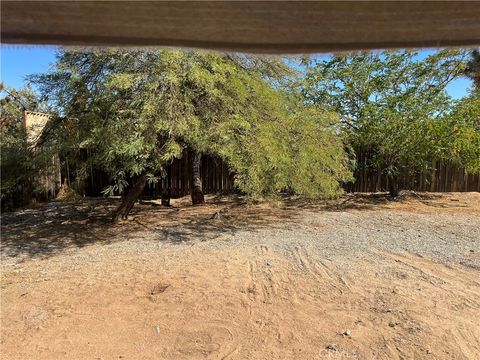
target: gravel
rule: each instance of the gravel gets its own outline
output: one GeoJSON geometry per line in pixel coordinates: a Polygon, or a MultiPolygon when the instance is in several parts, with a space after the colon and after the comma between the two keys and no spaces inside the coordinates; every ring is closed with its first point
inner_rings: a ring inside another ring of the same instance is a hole
{"type": "MultiPolygon", "coordinates": [[[[335,262],[348,268],[350,258],[376,260],[383,252],[396,252],[406,251],[447,264],[459,264],[480,270],[480,217],[478,211],[455,211],[442,209],[424,212],[377,206],[372,209],[351,209],[328,211],[323,208],[308,208],[274,221],[258,226],[248,226],[239,223],[233,226],[239,213],[255,207],[247,207],[216,220],[209,219],[213,211],[194,221],[187,217],[188,222],[178,223],[174,218],[166,224],[157,224],[144,211],[142,222],[149,226],[133,226],[137,222],[130,220],[117,227],[99,221],[90,223],[81,219],[101,218],[115,206],[109,201],[96,200],[91,202],[85,201],[80,204],[53,202],[37,209],[30,209],[2,215],[2,264],[15,264],[25,260],[47,257],[61,253],[82,257],[94,263],[97,254],[104,252],[133,253],[139,254],[151,252],[157,253],[166,247],[177,247],[179,252],[192,246],[212,249],[233,246],[247,247],[263,245],[292,257],[300,247],[310,254],[324,260],[344,260],[335,262]],[[226,216],[231,218],[228,226],[224,223],[226,216]],[[68,247],[63,243],[68,238],[68,247]]],[[[474,202],[479,194],[474,194],[474,202]]],[[[175,214],[184,212],[176,210],[175,214]]]]}
{"type": "Polygon", "coordinates": [[[452,214],[422,214],[392,210],[383,210],[371,212],[337,212],[333,213],[317,212],[307,212],[303,221],[295,224],[287,224],[279,229],[263,229],[256,231],[254,237],[251,231],[239,232],[233,237],[224,237],[225,241],[243,242],[248,243],[253,241],[262,243],[286,254],[292,253],[292,249],[299,246],[304,248],[310,253],[327,260],[347,259],[346,267],[350,258],[367,258],[371,260],[379,256],[378,251],[396,252],[407,251],[421,256],[428,257],[446,264],[452,263],[480,269],[480,218],[475,215],[452,216],[452,214]],[[321,226],[317,229],[319,221],[321,226]]]}

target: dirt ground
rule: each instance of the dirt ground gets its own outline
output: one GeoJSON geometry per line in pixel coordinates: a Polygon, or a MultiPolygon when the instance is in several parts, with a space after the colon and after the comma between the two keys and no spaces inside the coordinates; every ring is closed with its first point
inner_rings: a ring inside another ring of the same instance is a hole
{"type": "Polygon", "coordinates": [[[340,200],[313,204],[292,198],[283,198],[272,204],[252,205],[235,196],[209,196],[205,206],[191,207],[186,198],[174,201],[172,208],[161,207],[155,201],[145,201],[136,207],[130,219],[114,225],[105,220],[119,200],[87,198],[77,202],[54,202],[29,209],[2,215],[1,359],[480,359],[480,193],[427,194],[404,193],[396,202],[377,194],[346,196],[340,200]]]}

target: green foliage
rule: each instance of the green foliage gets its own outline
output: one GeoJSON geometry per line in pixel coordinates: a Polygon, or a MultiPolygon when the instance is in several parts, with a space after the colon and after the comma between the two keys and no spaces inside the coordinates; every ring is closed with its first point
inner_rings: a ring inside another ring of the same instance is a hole
{"type": "Polygon", "coordinates": [[[436,154],[436,158],[440,159],[464,166],[467,172],[472,173],[480,173],[480,90],[476,90],[466,97],[456,102],[451,111],[446,114],[443,119],[436,124],[436,136],[440,141],[439,148],[444,150],[436,154]]]}
{"type": "Polygon", "coordinates": [[[351,144],[357,153],[367,151],[371,156],[370,166],[394,178],[401,172],[418,173],[429,169],[432,159],[439,159],[456,162],[472,170],[477,169],[475,156],[478,152],[478,143],[472,140],[478,136],[478,127],[473,126],[471,118],[478,107],[472,97],[464,100],[451,112],[453,103],[444,89],[454,79],[464,74],[468,55],[467,51],[443,50],[421,59],[418,53],[409,51],[352,54],[334,56],[329,60],[307,62],[306,78],[303,87],[303,94],[307,102],[339,113],[341,121],[351,144]]]}
{"type": "Polygon", "coordinates": [[[225,144],[226,153],[235,155],[228,160],[237,171],[237,186],[244,192],[258,196],[273,194],[285,190],[311,198],[329,198],[337,196],[343,192],[338,183],[352,180],[352,164],[345,152],[343,138],[338,132],[338,120],[336,114],[325,112],[312,107],[299,106],[278,116],[276,121],[258,123],[258,131],[252,134],[246,130],[244,137],[237,143],[231,141],[225,144]]]}
{"type": "Polygon", "coordinates": [[[290,186],[293,192],[315,198],[320,197],[334,197],[343,192],[338,183],[353,181],[352,171],[354,163],[345,153],[345,137],[339,130],[338,114],[320,110],[313,107],[302,107],[290,119],[288,126],[288,150],[291,154],[292,162],[289,170],[290,186]]]}
{"type": "Polygon", "coordinates": [[[470,78],[472,79],[477,90],[478,91],[480,91],[480,53],[479,49],[473,49],[470,55],[470,58],[468,62],[465,70],[465,74],[470,78]]]}
{"type": "Polygon", "coordinates": [[[27,88],[16,91],[2,86],[1,90],[3,97],[1,101],[2,105],[0,109],[1,129],[1,139],[0,143],[1,161],[1,192],[0,197],[3,209],[9,210],[27,203],[33,190],[30,184],[30,180],[34,167],[34,159],[31,152],[27,150],[26,132],[23,123],[23,111],[28,108],[35,109],[37,105],[35,97],[32,91],[27,88]]]}
{"type": "Polygon", "coordinates": [[[236,184],[244,192],[257,196],[288,190],[314,197],[335,195],[341,192],[337,182],[350,179],[349,162],[343,148],[343,138],[337,135],[338,129],[332,114],[303,106],[302,101],[285,95],[283,91],[289,79],[295,72],[279,59],[179,50],[76,50],[59,51],[55,68],[49,74],[40,74],[30,78],[58,111],[56,143],[74,158],[80,149],[88,149],[89,159],[98,167],[108,172],[115,183],[105,190],[106,195],[121,192],[127,184],[127,178],[147,173],[151,182],[155,181],[174,158],[180,157],[185,149],[222,157],[236,174],[236,184]]]}

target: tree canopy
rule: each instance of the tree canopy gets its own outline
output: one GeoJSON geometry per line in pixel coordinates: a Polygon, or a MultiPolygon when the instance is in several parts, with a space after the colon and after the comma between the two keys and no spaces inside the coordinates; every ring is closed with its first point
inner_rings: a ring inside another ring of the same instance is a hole
{"type": "Polygon", "coordinates": [[[45,157],[57,151],[66,162],[75,163],[74,187],[80,191],[92,165],[110,175],[111,185],[104,189],[104,195],[128,194],[118,212],[126,216],[146,183],[165,178],[173,160],[187,154],[192,157],[193,177],[192,202],[196,202],[193,191],[202,192],[199,167],[201,155],[209,155],[223,159],[234,174],[236,188],[254,199],[284,191],[312,198],[330,198],[342,193],[342,184],[351,181],[356,155],[367,154],[367,167],[388,177],[392,195],[398,193],[398,174],[414,175],[432,170],[432,161],[437,160],[461,166],[471,173],[480,173],[480,96],[478,84],[464,98],[456,100],[448,96],[447,87],[453,80],[466,75],[475,82],[478,77],[478,50],[444,50],[431,52],[427,55],[412,51],[391,51],[345,54],[323,57],[287,60],[281,58],[163,49],[69,49],[58,50],[55,64],[47,73],[31,75],[28,79],[39,92],[39,98],[30,90],[10,91],[2,106],[2,199],[20,182],[29,178],[17,169],[33,169],[34,159],[24,151],[25,139],[19,121],[10,122],[4,119],[21,119],[23,110],[39,110],[39,104],[54,115],[45,131],[45,157]]]}
{"type": "Polygon", "coordinates": [[[149,181],[156,181],[169,163],[186,149],[201,154],[211,154],[223,158],[235,174],[235,182],[239,189],[253,196],[260,196],[286,190],[314,197],[329,197],[338,195],[341,191],[339,181],[351,180],[351,165],[344,149],[343,137],[339,136],[336,115],[327,111],[304,105],[301,99],[284,91],[287,82],[296,72],[280,59],[230,54],[216,54],[198,51],[160,50],[89,50],[76,49],[59,51],[55,67],[49,73],[32,76],[30,80],[36,84],[45,98],[58,110],[58,118],[75,130],[65,142],[72,148],[88,148],[94,162],[112,176],[115,183],[104,192],[111,194],[123,191],[130,177],[146,175],[149,181]]]}
{"type": "Polygon", "coordinates": [[[472,79],[477,90],[480,91],[480,53],[479,49],[475,49],[471,51],[470,58],[468,62],[465,70],[465,74],[470,78],[472,79]]]}
{"type": "Polygon", "coordinates": [[[357,152],[367,151],[370,155],[370,166],[389,175],[392,193],[396,193],[396,178],[401,171],[413,173],[429,170],[432,159],[438,159],[456,162],[471,170],[476,169],[476,155],[480,155],[480,150],[475,142],[471,142],[472,136],[479,131],[472,126],[478,119],[475,114],[474,96],[462,101],[454,111],[455,103],[447,94],[446,87],[453,80],[464,74],[468,52],[456,50],[442,50],[422,58],[417,51],[393,51],[339,55],[326,60],[313,60],[306,63],[307,68],[303,89],[303,93],[307,102],[338,113],[350,142],[357,152]],[[459,125],[464,131],[455,130],[459,125]],[[452,133],[456,136],[446,136],[452,133]]]}
{"type": "Polygon", "coordinates": [[[41,156],[34,157],[32,152],[28,149],[26,133],[23,121],[23,112],[26,110],[41,110],[42,108],[33,90],[28,87],[16,90],[0,84],[0,92],[3,96],[1,100],[0,115],[1,122],[0,125],[1,136],[0,149],[1,158],[0,162],[1,168],[1,198],[2,209],[10,209],[16,206],[24,205],[29,202],[31,195],[36,191],[30,180],[33,173],[41,156]]]}

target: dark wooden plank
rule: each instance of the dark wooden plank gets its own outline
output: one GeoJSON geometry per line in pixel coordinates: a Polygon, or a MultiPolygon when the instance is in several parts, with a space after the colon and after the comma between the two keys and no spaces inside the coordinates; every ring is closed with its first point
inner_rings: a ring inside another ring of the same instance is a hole
{"type": "Polygon", "coordinates": [[[480,5],[474,1],[407,1],[323,1],[314,2],[304,1],[250,2],[240,1],[228,2],[203,1],[197,2],[161,1],[12,1],[2,0],[1,27],[2,43],[85,45],[128,45],[142,46],[147,45],[193,47],[240,51],[275,53],[324,52],[344,50],[415,47],[473,46],[480,44],[480,5]]]}

